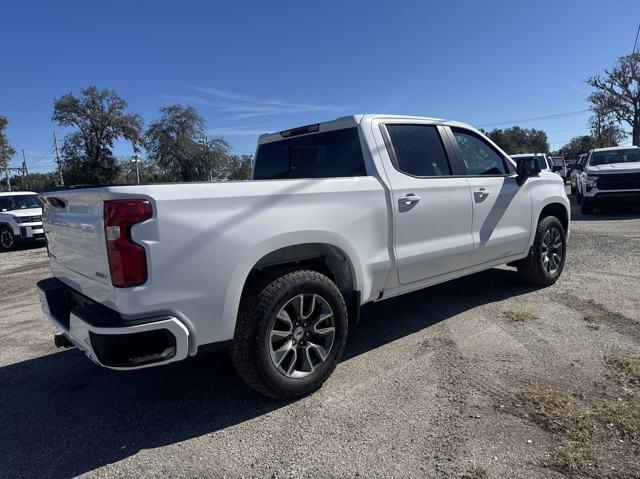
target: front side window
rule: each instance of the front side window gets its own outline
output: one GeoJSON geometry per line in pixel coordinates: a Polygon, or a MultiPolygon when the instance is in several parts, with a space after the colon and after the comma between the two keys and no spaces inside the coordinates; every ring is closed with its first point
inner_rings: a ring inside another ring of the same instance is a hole
{"type": "Polygon", "coordinates": [[[357,128],[348,128],[285,139],[260,145],[256,155],[253,179],[258,180],[267,179],[322,178],[337,177],[366,176],[366,171],[357,128]]]}
{"type": "Polygon", "coordinates": [[[461,155],[462,160],[466,166],[467,174],[472,175],[503,175],[508,173],[503,158],[487,143],[474,134],[465,132],[464,130],[452,129],[455,138],[461,155]]]}
{"type": "Polygon", "coordinates": [[[41,208],[42,204],[36,195],[16,195],[14,196],[0,196],[0,211],[7,211],[24,209],[35,208],[41,208]]]}
{"type": "Polygon", "coordinates": [[[451,175],[451,169],[437,127],[432,125],[406,124],[387,124],[386,128],[395,154],[395,165],[398,170],[413,176],[427,177],[434,176],[446,176],[451,175]]]}

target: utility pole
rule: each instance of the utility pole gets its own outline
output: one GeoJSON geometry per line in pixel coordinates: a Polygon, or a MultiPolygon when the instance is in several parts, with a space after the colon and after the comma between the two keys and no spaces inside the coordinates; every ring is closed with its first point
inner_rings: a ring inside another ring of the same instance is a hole
{"type": "Polygon", "coordinates": [[[136,154],[137,155],[133,155],[132,160],[135,164],[136,174],[136,178],[137,184],[140,184],[139,164],[139,162],[140,160],[138,155],[136,154]]]}
{"type": "Polygon", "coordinates": [[[9,174],[8,161],[7,162],[5,165],[5,175],[7,187],[7,191],[10,192],[11,192],[11,186],[9,174]]]}
{"type": "Polygon", "coordinates": [[[53,132],[54,145],[55,147],[56,161],[58,168],[59,179],[61,186],[64,186],[64,182],[62,174],[61,162],[58,147],[56,135],[55,130],[53,132]]]}
{"type": "Polygon", "coordinates": [[[22,149],[22,153],[23,159],[21,172],[22,174],[22,187],[25,191],[26,190],[28,189],[25,184],[26,180],[25,177],[27,173],[26,161],[24,149],[22,149]]]}

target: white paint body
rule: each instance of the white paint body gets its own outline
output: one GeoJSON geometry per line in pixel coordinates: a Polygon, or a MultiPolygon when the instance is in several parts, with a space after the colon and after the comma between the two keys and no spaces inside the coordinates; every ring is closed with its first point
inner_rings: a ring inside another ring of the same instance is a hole
{"type": "MultiPolygon", "coordinates": [[[[514,174],[497,177],[456,177],[414,178],[395,170],[380,132],[380,124],[398,122],[450,125],[480,133],[464,124],[424,118],[377,115],[358,115],[320,124],[320,131],[358,126],[368,176],[342,178],[119,186],[53,192],[48,195],[64,198],[68,205],[61,211],[45,205],[44,222],[50,249],[52,274],[77,291],[131,319],[169,315],[181,321],[189,332],[189,352],[194,355],[200,345],[233,339],[240,297],[248,276],[256,264],[269,253],[292,245],[325,244],[341,252],[353,271],[353,287],[360,292],[361,303],[384,299],[525,257],[529,252],[540,212],[547,204],[558,203],[570,210],[561,177],[546,170],[518,187],[514,174]],[[103,227],[103,202],[110,199],[141,198],[152,202],[153,218],[132,227],[132,239],[146,249],[149,276],[145,285],[131,288],[114,288],[110,281],[103,227]],[[399,200],[409,193],[417,194],[423,199],[408,212],[399,208],[399,200]],[[489,192],[482,202],[474,196],[480,187],[489,192]]],[[[261,136],[260,143],[281,139],[277,133],[261,136]]]]}

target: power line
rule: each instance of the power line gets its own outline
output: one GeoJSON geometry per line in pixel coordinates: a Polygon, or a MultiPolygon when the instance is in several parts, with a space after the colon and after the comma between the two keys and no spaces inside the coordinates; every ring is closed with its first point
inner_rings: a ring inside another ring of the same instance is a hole
{"type": "Polygon", "coordinates": [[[572,116],[576,116],[591,112],[593,109],[588,109],[586,110],[577,111],[573,112],[561,113],[536,117],[498,122],[479,125],[477,126],[482,127],[487,127],[500,125],[520,123],[534,121],[563,118],[572,116]]]}
{"type": "Polygon", "coordinates": [[[632,55],[635,54],[636,46],[637,46],[638,38],[640,34],[640,23],[639,23],[637,32],[632,52],[632,55]]]}

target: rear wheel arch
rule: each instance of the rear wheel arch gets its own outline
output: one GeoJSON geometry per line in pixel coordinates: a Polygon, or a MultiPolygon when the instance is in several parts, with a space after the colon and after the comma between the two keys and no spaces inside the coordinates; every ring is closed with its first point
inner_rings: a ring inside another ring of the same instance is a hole
{"type": "Polygon", "coordinates": [[[251,283],[261,276],[266,274],[273,270],[289,267],[298,269],[303,268],[313,270],[325,275],[335,283],[348,305],[353,300],[354,292],[359,291],[358,278],[352,261],[345,251],[333,245],[325,243],[305,243],[286,246],[273,251],[265,255],[253,265],[245,280],[243,288],[243,294],[251,283]]]}

